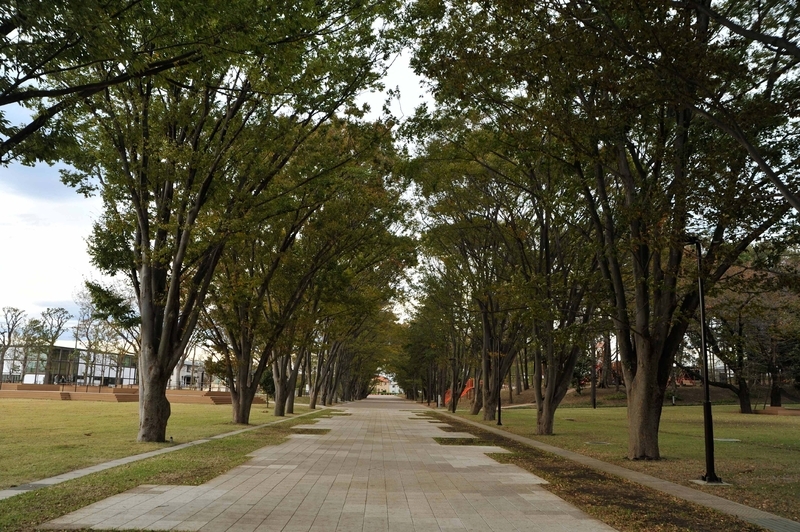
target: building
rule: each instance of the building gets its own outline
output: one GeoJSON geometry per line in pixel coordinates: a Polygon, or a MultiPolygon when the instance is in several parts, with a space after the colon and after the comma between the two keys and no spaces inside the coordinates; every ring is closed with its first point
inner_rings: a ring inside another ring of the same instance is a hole
{"type": "Polygon", "coordinates": [[[138,383],[138,371],[135,356],[125,353],[103,353],[77,348],[56,346],[51,348],[38,346],[11,346],[6,353],[2,365],[0,378],[3,382],[33,384],[75,384],[85,386],[126,386],[138,383]]]}
{"type": "Polygon", "coordinates": [[[402,393],[398,385],[388,378],[382,375],[380,375],[375,377],[374,382],[374,389],[373,393],[378,394],[397,394],[402,393]]]}

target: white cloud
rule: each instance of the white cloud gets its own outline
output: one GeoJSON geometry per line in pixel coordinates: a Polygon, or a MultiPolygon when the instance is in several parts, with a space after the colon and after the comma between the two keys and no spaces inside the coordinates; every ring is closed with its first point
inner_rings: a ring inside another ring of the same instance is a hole
{"type": "Polygon", "coordinates": [[[46,307],[71,301],[75,292],[86,278],[99,278],[99,273],[91,266],[86,244],[86,239],[90,233],[93,221],[101,211],[101,201],[97,198],[84,198],[60,183],[56,169],[42,164],[32,169],[13,165],[8,168],[0,168],[0,258],[0,306],[13,306],[23,309],[30,315],[37,314],[46,307]]]}
{"type": "Polygon", "coordinates": [[[397,118],[406,119],[412,116],[416,107],[423,103],[431,104],[432,100],[425,90],[421,85],[422,79],[411,70],[409,55],[407,51],[396,56],[393,60],[383,79],[385,90],[381,92],[364,92],[356,99],[360,103],[369,103],[371,110],[366,119],[376,119],[382,116],[382,107],[387,97],[387,91],[399,89],[400,93],[400,101],[394,100],[390,101],[390,112],[397,118]]]}

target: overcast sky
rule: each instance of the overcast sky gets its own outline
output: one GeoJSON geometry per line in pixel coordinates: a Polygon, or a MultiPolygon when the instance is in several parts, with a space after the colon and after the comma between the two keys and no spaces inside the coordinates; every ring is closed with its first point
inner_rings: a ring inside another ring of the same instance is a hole
{"type": "MultiPolygon", "coordinates": [[[[73,298],[85,279],[103,279],[92,266],[86,248],[86,239],[90,233],[93,221],[100,215],[102,204],[98,198],[85,198],[60,182],[58,168],[42,164],[32,168],[14,164],[6,168],[0,167],[0,307],[12,306],[22,309],[32,318],[48,307],[64,307],[75,316],[77,308],[73,298]]],[[[394,63],[385,80],[386,87],[390,89],[400,86],[402,97],[401,102],[392,104],[392,113],[399,117],[409,117],[422,98],[423,92],[419,85],[419,79],[409,70],[407,58],[401,56],[394,63]]],[[[364,94],[361,99],[371,104],[374,116],[379,116],[385,96],[364,94]]],[[[67,340],[73,337],[68,332],[62,339],[67,340]]],[[[15,124],[14,116],[6,116],[11,122],[15,124]]]]}

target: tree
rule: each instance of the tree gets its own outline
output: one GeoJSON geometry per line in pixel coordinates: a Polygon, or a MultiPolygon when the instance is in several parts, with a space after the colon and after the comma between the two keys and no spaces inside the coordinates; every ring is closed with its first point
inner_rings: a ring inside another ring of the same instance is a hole
{"type": "Polygon", "coordinates": [[[51,383],[53,377],[51,372],[52,358],[54,354],[54,347],[56,342],[66,330],[66,324],[73,317],[66,309],[60,307],[56,308],[46,308],[41,314],[41,318],[38,323],[38,338],[42,345],[46,347],[46,363],[44,380],[46,384],[51,383]]]}
{"type": "Polygon", "coordinates": [[[65,174],[65,180],[88,189],[91,179],[98,179],[106,207],[89,244],[96,265],[105,272],[127,274],[137,294],[141,320],[140,389],[140,441],[164,441],[170,409],[165,392],[167,381],[191,338],[215,270],[230,235],[246,230],[258,219],[247,216],[261,202],[268,201],[270,184],[303,143],[361,90],[377,80],[375,71],[386,48],[372,25],[379,15],[391,20],[391,2],[374,5],[346,2],[306,5],[273,13],[274,6],[249,1],[232,5],[242,23],[236,30],[218,35],[218,47],[227,53],[162,74],[109,87],[86,101],[74,118],[81,146],[68,159],[79,171],[65,174]]]}
{"type": "MultiPolygon", "coordinates": [[[[523,311],[517,319],[523,329],[531,332],[518,340],[515,351],[529,347],[534,359],[533,383],[537,405],[537,434],[552,434],[554,413],[571,383],[574,367],[589,338],[588,324],[593,318],[599,302],[600,280],[595,252],[586,242],[592,224],[581,207],[568,200],[572,168],[552,156],[560,149],[558,141],[537,129],[537,125],[509,121],[501,128],[480,111],[472,110],[468,120],[453,118],[447,113],[418,116],[408,129],[422,131],[427,150],[417,162],[422,190],[434,198],[432,219],[452,215],[459,239],[473,226],[488,225],[482,231],[493,234],[498,249],[475,260],[479,266],[504,263],[503,291],[513,302],[512,306],[523,311]],[[529,146],[520,143],[522,136],[538,139],[529,146]],[[453,217],[454,210],[465,214],[453,217]]],[[[453,269],[451,275],[471,278],[465,268],[453,269]]],[[[480,291],[467,289],[472,298],[480,291]]]]}
{"type": "Polygon", "coordinates": [[[10,348],[12,347],[19,331],[24,326],[25,320],[25,312],[14,307],[3,307],[3,320],[0,324],[0,389],[2,388],[3,376],[5,369],[5,357],[10,348]]]}
{"type": "Polygon", "coordinates": [[[111,87],[165,72],[183,65],[194,64],[227,53],[226,48],[235,44],[223,41],[224,36],[239,31],[264,14],[254,13],[255,5],[249,2],[231,2],[221,6],[211,6],[201,1],[176,2],[168,0],[145,2],[134,0],[66,0],[35,2],[9,2],[0,7],[0,145],[0,165],[17,159],[31,165],[36,160],[54,161],[61,158],[60,149],[73,144],[69,125],[56,119],[84,99],[102,92],[111,87]],[[31,118],[20,124],[8,123],[7,112],[20,104],[32,110],[31,118]]]}
{"type": "Polygon", "coordinates": [[[111,335],[106,339],[109,346],[108,352],[116,354],[114,355],[117,371],[116,386],[121,384],[119,369],[126,357],[130,355],[138,367],[138,358],[141,347],[141,340],[140,331],[141,319],[134,309],[136,305],[135,296],[132,292],[130,287],[118,284],[114,286],[104,286],[96,282],[86,281],[85,286],[91,299],[93,309],[92,316],[104,322],[111,335]]]}
{"type": "MultiPolygon", "coordinates": [[[[366,340],[383,336],[381,329],[382,324],[395,321],[394,315],[387,310],[399,293],[405,278],[405,270],[414,264],[414,244],[408,237],[392,234],[385,225],[382,231],[365,231],[364,237],[353,252],[340,255],[317,280],[317,287],[320,291],[316,318],[305,322],[311,329],[313,355],[309,350],[308,366],[313,366],[309,380],[309,405],[314,409],[318,401],[324,404],[332,404],[336,397],[352,396],[364,390],[380,365],[380,358],[376,355],[365,358],[361,348],[366,340]],[[348,380],[358,387],[354,388],[346,384],[348,380]]],[[[393,220],[395,224],[402,219],[402,210],[388,209],[386,221],[393,220]]],[[[365,196],[362,200],[369,201],[365,196]]]]}
{"type": "Polygon", "coordinates": [[[235,423],[247,423],[251,404],[263,371],[271,365],[276,387],[276,415],[282,415],[290,403],[302,359],[298,354],[290,365],[295,349],[307,349],[311,333],[307,328],[298,330],[296,322],[306,304],[313,311],[318,294],[305,298],[313,289],[316,279],[343,257],[365,253],[366,248],[392,252],[381,244],[381,238],[386,238],[386,228],[401,219],[402,201],[384,182],[391,171],[390,163],[393,159],[389,132],[381,125],[359,125],[336,121],[320,128],[311,141],[297,152],[276,184],[285,189],[275,194],[282,199],[264,207],[262,223],[248,233],[234,236],[229,241],[212,285],[205,320],[210,339],[229,365],[228,384],[232,395],[235,423]]]}
{"type": "Polygon", "coordinates": [[[560,190],[568,197],[579,196],[592,227],[591,239],[603,279],[628,393],[629,433],[628,458],[659,459],[658,429],[665,390],[675,355],[699,302],[692,278],[699,273],[710,288],[752,242],[780,237],[790,206],[777,200],[766,169],[750,152],[737,149],[734,140],[712,122],[698,119],[697,101],[698,86],[740,106],[732,107],[739,116],[751,116],[751,136],[768,137],[776,125],[784,136],[769,153],[770,161],[796,161],[797,143],[789,122],[771,108],[763,114],[750,114],[758,100],[748,98],[749,82],[740,57],[730,47],[739,43],[710,40],[708,20],[674,11],[672,4],[624,2],[608,6],[588,2],[552,3],[528,9],[508,2],[468,9],[461,1],[435,7],[421,1],[415,26],[417,39],[416,69],[431,78],[440,113],[452,115],[477,108],[526,151],[539,150],[542,137],[525,134],[533,128],[558,141],[550,156],[572,168],[571,185],[560,190]],[[687,233],[694,233],[705,243],[704,272],[682,266],[687,233]]]}

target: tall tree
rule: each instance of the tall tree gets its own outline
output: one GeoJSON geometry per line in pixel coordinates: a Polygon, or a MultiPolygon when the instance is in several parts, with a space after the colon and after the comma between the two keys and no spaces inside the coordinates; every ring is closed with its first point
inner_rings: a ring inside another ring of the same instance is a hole
{"type": "Polygon", "coordinates": [[[59,307],[57,308],[46,308],[41,314],[39,333],[41,343],[46,347],[46,363],[44,380],[46,384],[50,384],[53,378],[51,370],[55,344],[66,330],[66,326],[68,322],[73,316],[64,308],[59,307]]]}
{"type": "MultiPolygon", "coordinates": [[[[630,423],[628,457],[658,459],[658,429],[665,390],[675,354],[699,301],[695,286],[678,280],[700,274],[710,287],[753,241],[779,236],[790,207],[778,199],[764,167],[749,152],[736,149],[734,140],[710,121],[698,120],[697,87],[714,88],[718,96],[737,105],[737,113],[745,114],[749,84],[733,42],[709,39],[708,19],[673,10],[671,2],[653,2],[644,7],[637,3],[552,2],[530,8],[507,2],[476,6],[458,1],[440,5],[419,2],[415,34],[419,36],[414,66],[430,79],[441,113],[455,113],[479,107],[487,120],[512,133],[517,123],[535,124],[563,147],[551,156],[574,168],[574,184],[562,193],[580,197],[593,227],[598,265],[604,278],[627,388],[630,423]],[[687,233],[694,233],[707,244],[702,273],[682,266],[687,233]]],[[[765,137],[777,123],[786,134],[770,154],[770,161],[797,161],[795,136],[786,119],[772,112],[752,117],[752,134],[765,137]]],[[[528,150],[543,137],[518,135],[515,141],[528,150]]]]}
{"type": "Polygon", "coordinates": [[[286,6],[244,1],[232,5],[242,23],[237,29],[217,36],[219,48],[230,52],[163,74],[110,87],[84,102],[75,118],[81,147],[68,159],[79,171],[65,174],[65,179],[86,189],[93,178],[99,182],[106,207],[89,245],[96,265],[106,272],[126,272],[136,292],[141,316],[140,393],[140,441],[163,441],[170,410],[165,391],[168,380],[191,338],[211,279],[230,235],[247,230],[258,218],[249,216],[261,202],[268,201],[270,183],[312,133],[377,79],[376,69],[385,49],[374,24],[379,15],[391,20],[391,4],[366,5],[350,1],[286,6]]]}
{"type": "Polygon", "coordinates": [[[305,297],[318,276],[344,256],[357,255],[367,247],[380,250],[380,238],[389,226],[401,219],[402,206],[397,193],[388,191],[384,181],[390,171],[392,157],[389,131],[381,126],[349,124],[337,121],[321,128],[310,142],[296,153],[280,180],[284,189],[279,200],[264,206],[265,220],[255,229],[230,239],[210,293],[206,324],[212,341],[230,363],[228,379],[233,399],[235,423],[247,423],[251,403],[264,370],[271,366],[276,383],[276,415],[282,415],[299,368],[300,360],[296,356],[294,366],[289,366],[294,347],[294,323],[305,306],[319,296],[305,297]],[[290,339],[282,338],[288,329],[290,339]]]}
{"type": "Polygon", "coordinates": [[[3,307],[3,320],[0,324],[0,388],[2,388],[3,376],[5,369],[5,358],[7,353],[12,346],[20,329],[23,325],[25,320],[25,312],[14,307],[3,307]]]}

